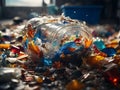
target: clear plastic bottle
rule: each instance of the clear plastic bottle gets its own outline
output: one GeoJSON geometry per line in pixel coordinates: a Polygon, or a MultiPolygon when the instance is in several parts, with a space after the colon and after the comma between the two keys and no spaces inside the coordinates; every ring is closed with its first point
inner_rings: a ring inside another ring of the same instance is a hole
{"type": "MultiPolygon", "coordinates": [[[[31,24],[32,24],[36,31],[35,32],[34,38],[38,38],[41,39],[42,43],[43,44],[44,44],[44,48],[46,50],[43,50],[42,45],[37,44],[38,42],[34,43],[38,46],[40,50],[41,48],[43,52],[43,55],[48,58],[52,58],[57,51],[63,46],[67,43],[71,42],[75,42],[78,46],[78,47],[74,49],[77,50],[77,48],[82,46],[81,53],[84,48],[88,48],[91,45],[92,41],[92,36],[87,25],[76,20],[66,20],[64,19],[60,21],[56,21],[44,23],[41,24],[41,20],[40,19],[38,20],[33,20],[31,24]],[[33,22],[37,22],[37,24],[36,24],[33,22]]],[[[29,32],[29,30],[26,31],[29,32]]]]}

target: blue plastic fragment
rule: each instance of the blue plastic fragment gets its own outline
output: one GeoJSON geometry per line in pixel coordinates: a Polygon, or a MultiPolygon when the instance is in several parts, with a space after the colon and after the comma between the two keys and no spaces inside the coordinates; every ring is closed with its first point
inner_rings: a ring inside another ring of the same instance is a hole
{"type": "Polygon", "coordinates": [[[46,66],[51,66],[52,64],[52,60],[48,58],[44,58],[43,56],[42,61],[43,65],[46,66]]]}
{"type": "Polygon", "coordinates": [[[100,50],[105,49],[103,48],[107,48],[106,47],[103,41],[102,40],[98,40],[94,42],[95,46],[100,50]]]}
{"type": "Polygon", "coordinates": [[[81,53],[84,48],[84,46],[83,45],[77,46],[75,42],[69,42],[60,47],[60,49],[56,52],[54,57],[53,60],[54,62],[54,60],[58,60],[59,59],[61,54],[67,55],[68,54],[72,54],[76,52],[81,51],[81,53]],[[76,50],[74,51],[70,51],[69,47],[70,48],[74,48],[76,50]]]}
{"type": "Polygon", "coordinates": [[[6,61],[6,57],[7,57],[6,53],[4,53],[0,56],[2,57],[2,63],[1,61],[2,66],[6,66],[7,65],[6,61]]]}
{"type": "Polygon", "coordinates": [[[117,52],[114,48],[105,48],[101,50],[102,52],[106,53],[108,57],[110,57],[114,56],[117,52]]]}
{"type": "Polygon", "coordinates": [[[85,47],[81,46],[83,45],[77,46],[75,42],[71,42],[64,44],[59,50],[59,52],[66,54],[71,54],[77,50],[81,50],[85,47]],[[69,47],[70,48],[74,48],[76,50],[74,51],[70,51],[69,47]]]}
{"type": "Polygon", "coordinates": [[[25,50],[26,50],[28,46],[29,41],[28,38],[25,42],[24,44],[23,42],[23,46],[25,50]]]}

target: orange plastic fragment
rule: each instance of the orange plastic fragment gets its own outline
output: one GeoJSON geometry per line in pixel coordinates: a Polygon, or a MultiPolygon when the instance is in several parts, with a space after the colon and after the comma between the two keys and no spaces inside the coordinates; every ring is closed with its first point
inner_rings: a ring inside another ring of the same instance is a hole
{"type": "Polygon", "coordinates": [[[32,40],[28,45],[28,49],[32,52],[36,54],[41,57],[43,55],[42,52],[37,45],[36,46],[32,40]]]}
{"type": "Polygon", "coordinates": [[[106,47],[110,47],[115,48],[119,45],[119,41],[117,40],[113,40],[108,44],[106,44],[106,47]]]}
{"type": "Polygon", "coordinates": [[[11,45],[9,44],[0,44],[0,49],[9,49],[11,45]]]}
{"type": "Polygon", "coordinates": [[[92,43],[92,40],[89,40],[85,38],[85,48],[89,48],[92,43]]]}

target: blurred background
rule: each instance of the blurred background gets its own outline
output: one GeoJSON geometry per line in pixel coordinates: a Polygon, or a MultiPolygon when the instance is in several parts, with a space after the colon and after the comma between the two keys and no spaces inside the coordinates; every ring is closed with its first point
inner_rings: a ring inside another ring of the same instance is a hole
{"type": "Polygon", "coordinates": [[[61,15],[62,12],[61,7],[64,6],[72,6],[89,5],[100,5],[102,6],[102,10],[100,16],[100,23],[114,23],[119,24],[120,14],[120,0],[34,0],[36,1],[30,0],[0,0],[0,20],[3,20],[12,19],[16,17],[19,17],[23,19],[28,19],[41,15],[61,15]]]}

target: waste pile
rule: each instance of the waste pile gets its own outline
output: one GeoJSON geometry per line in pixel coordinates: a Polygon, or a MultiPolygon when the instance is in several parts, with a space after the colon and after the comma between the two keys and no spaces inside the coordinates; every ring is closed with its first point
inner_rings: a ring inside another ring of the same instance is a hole
{"type": "Polygon", "coordinates": [[[88,25],[84,22],[81,22],[77,20],[62,16],[55,17],[51,16],[41,16],[39,17],[30,19],[29,21],[23,24],[15,25],[1,25],[0,28],[0,90],[119,90],[120,88],[120,33],[116,32],[115,28],[109,25],[100,25],[92,26],[88,25]]]}

